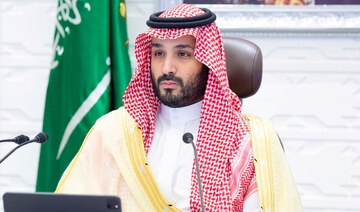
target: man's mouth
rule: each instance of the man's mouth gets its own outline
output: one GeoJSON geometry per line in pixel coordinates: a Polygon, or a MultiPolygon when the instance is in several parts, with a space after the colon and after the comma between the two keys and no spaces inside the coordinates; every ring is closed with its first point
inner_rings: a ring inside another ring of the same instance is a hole
{"type": "Polygon", "coordinates": [[[176,82],[171,80],[164,80],[160,82],[160,86],[164,89],[173,89],[175,88],[180,84],[176,82]]]}

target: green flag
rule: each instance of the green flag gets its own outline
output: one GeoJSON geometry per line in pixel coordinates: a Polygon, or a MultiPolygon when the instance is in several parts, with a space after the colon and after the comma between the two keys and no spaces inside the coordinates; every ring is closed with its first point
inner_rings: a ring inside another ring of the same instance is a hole
{"type": "Polygon", "coordinates": [[[43,131],[49,134],[49,140],[41,148],[36,190],[53,192],[63,172],[79,149],[87,133],[98,118],[111,110],[116,109],[122,105],[122,95],[131,77],[131,70],[128,52],[128,40],[126,26],[126,8],[123,0],[59,0],[56,19],[56,28],[54,36],[54,53],[47,91],[43,127],[43,131]]]}

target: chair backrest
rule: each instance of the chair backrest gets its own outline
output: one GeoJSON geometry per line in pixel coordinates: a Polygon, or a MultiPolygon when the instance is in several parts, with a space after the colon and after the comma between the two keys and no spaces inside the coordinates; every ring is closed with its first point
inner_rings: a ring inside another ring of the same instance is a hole
{"type": "Polygon", "coordinates": [[[230,87],[237,95],[241,99],[246,98],[255,94],[258,90],[261,84],[262,74],[262,54],[260,48],[255,44],[245,39],[237,38],[223,37],[225,52],[227,71],[229,82],[230,87]]]}

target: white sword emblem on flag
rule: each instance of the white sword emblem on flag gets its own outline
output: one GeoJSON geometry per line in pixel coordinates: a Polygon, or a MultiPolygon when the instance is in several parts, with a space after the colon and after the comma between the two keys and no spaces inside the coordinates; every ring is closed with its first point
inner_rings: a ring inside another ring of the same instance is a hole
{"type": "Polygon", "coordinates": [[[83,118],[101,97],[110,83],[111,77],[110,73],[112,72],[109,70],[97,86],[86,99],[81,105],[76,112],[69,122],[64,132],[59,148],[57,156],[57,161],[59,159],[67,143],[70,136],[76,127],[80,122],[83,118]]]}

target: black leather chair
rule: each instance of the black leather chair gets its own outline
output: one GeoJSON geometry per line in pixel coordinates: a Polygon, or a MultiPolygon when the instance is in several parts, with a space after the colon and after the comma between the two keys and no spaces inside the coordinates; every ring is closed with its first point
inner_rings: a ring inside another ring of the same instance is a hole
{"type": "MultiPolygon", "coordinates": [[[[245,39],[237,38],[223,37],[226,61],[227,71],[229,82],[230,87],[236,94],[241,100],[245,98],[249,97],[253,95],[257,92],[260,87],[262,78],[262,53],[259,47],[255,44],[245,39]]],[[[284,151],[284,147],[281,140],[279,136],[278,136],[281,145],[284,151]]]]}
{"type": "Polygon", "coordinates": [[[237,95],[241,99],[246,98],[255,94],[258,90],[261,84],[262,76],[262,54],[260,48],[255,44],[245,39],[237,38],[223,37],[225,52],[227,71],[229,82],[230,87],[237,95]]]}

